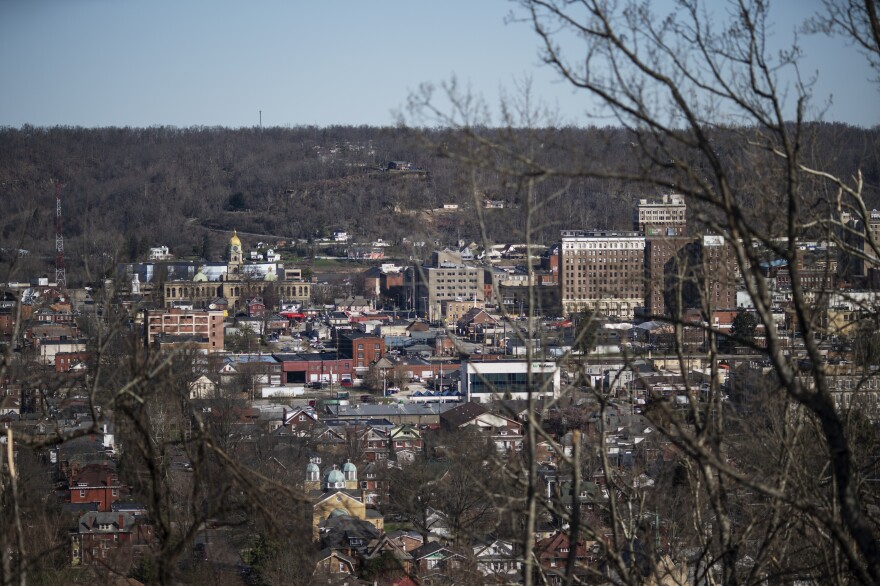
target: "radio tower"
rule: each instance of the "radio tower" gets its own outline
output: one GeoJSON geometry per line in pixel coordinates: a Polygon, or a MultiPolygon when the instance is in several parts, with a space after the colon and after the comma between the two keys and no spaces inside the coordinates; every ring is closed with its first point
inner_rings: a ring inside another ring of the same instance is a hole
{"type": "Polygon", "coordinates": [[[66,289],[66,280],[62,226],[61,193],[62,184],[56,180],[55,184],[56,192],[56,210],[55,233],[56,246],[55,269],[55,278],[56,286],[60,289],[66,289]]]}

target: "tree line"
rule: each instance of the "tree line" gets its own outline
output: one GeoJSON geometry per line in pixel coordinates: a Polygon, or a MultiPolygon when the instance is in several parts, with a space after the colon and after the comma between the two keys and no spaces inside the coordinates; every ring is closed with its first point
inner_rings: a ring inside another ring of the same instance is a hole
{"type": "MultiPolygon", "coordinates": [[[[219,260],[224,252],[225,234],[202,229],[208,227],[306,239],[326,236],[339,228],[362,240],[382,238],[394,243],[406,238],[448,244],[459,240],[505,242],[521,230],[529,204],[552,199],[533,219],[536,242],[554,243],[561,229],[629,229],[632,201],[650,195],[641,184],[605,171],[624,169],[631,177],[655,162],[661,170],[687,160],[687,152],[659,144],[645,145],[637,133],[622,127],[550,127],[534,129],[477,127],[474,135],[489,143],[505,144],[504,151],[493,150],[477,168],[464,163],[465,155],[474,145],[463,129],[385,128],[358,126],[229,129],[216,127],[85,128],[24,126],[0,129],[0,180],[5,212],[0,220],[0,245],[3,265],[23,277],[51,273],[54,260],[55,181],[62,183],[63,230],[71,283],[91,282],[110,274],[116,263],[143,259],[150,246],[167,245],[178,256],[219,260]],[[564,170],[529,188],[522,178],[526,158],[535,166],[564,170]],[[420,173],[387,172],[388,161],[409,160],[420,173]],[[484,199],[504,200],[506,209],[479,210],[484,199]],[[462,211],[443,215],[429,212],[448,203],[458,204],[462,211]]],[[[863,170],[866,202],[874,202],[880,182],[880,132],[841,124],[813,123],[800,129],[809,137],[809,157],[837,176],[856,168],[863,170]]],[[[755,175],[746,171],[766,162],[750,160],[742,141],[750,134],[748,128],[716,128],[708,132],[717,155],[744,172],[730,178],[746,185],[755,175]]],[[[765,175],[752,193],[757,202],[770,187],[765,175]]],[[[700,217],[699,202],[693,202],[691,220],[700,217]]]]}

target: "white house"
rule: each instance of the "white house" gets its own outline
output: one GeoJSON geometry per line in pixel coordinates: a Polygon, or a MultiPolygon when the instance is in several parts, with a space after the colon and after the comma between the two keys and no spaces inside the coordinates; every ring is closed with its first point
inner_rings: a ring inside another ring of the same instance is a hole
{"type": "Polygon", "coordinates": [[[518,556],[512,543],[504,540],[495,540],[489,543],[481,544],[473,547],[474,557],[477,562],[478,571],[485,576],[492,576],[498,579],[498,583],[514,583],[521,572],[522,564],[522,559],[518,556]]]}
{"type": "Polygon", "coordinates": [[[149,260],[169,260],[174,258],[172,254],[171,255],[168,246],[160,246],[156,247],[150,248],[149,256],[149,260]]]}
{"type": "Polygon", "coordinates": [[[190,399],[207,399],[215,397],[216,384],[209,378],[205,375],[203,375],[190,384],[190,399]]]}

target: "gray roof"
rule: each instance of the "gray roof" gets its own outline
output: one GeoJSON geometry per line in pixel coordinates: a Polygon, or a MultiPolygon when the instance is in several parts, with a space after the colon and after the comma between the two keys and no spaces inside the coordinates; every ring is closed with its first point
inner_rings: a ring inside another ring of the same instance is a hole
{"type": "Polygon", "coordinates": [[[121,532],[129,532],[135,523],[135,519],[134,515],[124,512],[108,512],[90,511],[80,517],[78,525],[78,533],[121,532]],[[101,526],[110,527],[107,529],[100,529],[101,526]]]}
{"type": "Polygon", "coordinates": [[[329,406],[331,413],[339,418],[374,418],[395,417],[403,415],[412,416],[425,416],[430,415],[437,416],[455,406],[451,404],[437,403],[426,404],[412,403],[392,403],[390,404],[370,404],[329,406]]]}

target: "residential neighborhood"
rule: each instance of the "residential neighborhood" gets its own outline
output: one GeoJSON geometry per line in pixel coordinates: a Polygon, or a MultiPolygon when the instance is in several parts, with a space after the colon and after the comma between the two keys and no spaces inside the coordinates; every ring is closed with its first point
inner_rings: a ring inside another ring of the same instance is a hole
{"type": "MultiPolygon", "coordinates": [[[[803,242],[796,273],[767,252],[758,272],[774,299],[772,332],[758,325],[744,291],[747,271],[737,264],[731,243],[717,235],[686,236],[687,208],[681,195],[638,200],[631,231],[562,231],[559,243],[519,257],[516,265],[475,245],[437,250],[424,265],[368,267],[363,291],[322,304],[312,299],[317,277],[307,279],[302,268],[252,255],[235,229],[229,236],[226,264],[182,263],[161,247],[145,261],[118,266],[119,281],[102,290],[69,290],[47,280],[11,284],[3,306],[5,342],[46,376],[43,390],[17,369],[4,371],[0,420],[15,448],[17,437],[47,438],[34,453],[56,487],[42,497],[58,501],[60,522],[67,523],[69,567],[143,575],[149,558],[162,552],[168,529],[157,526],[156,495],[137,486],[158,462],[174,493],[208,470],[190,445],[208,429],[230,465],[257,468],[299,496],[294,507],[308,537],[296,546],[312,553],[296,562],[303,575],[358,579],[386,584],[521,583],[527,556],[552,584],[569,575],[588,581],[605,572],[605,550],[616,523],[607,507],[631,489],[654,501],[680,461],[682,447],[658,429],[658,418],[688,412],[687,422],[714,400],[744,412],[752,410],[769,366],[760,353],[767,336],[776,336],[793,358],[804,353],[789,295],[793,273],[804,279],[800,292],[816,297],[817,337],[837,410],[857,412],[874,426],[880,418],[880,376],[859,377],[859,339],[870,332],[862,306],[875,303],[872,273],[845,262],[822,266],[826,279],[803,277],[829,258],[843,258],[830,242],[803,242]],[[119,394],[107,404],[89,385],[115,354],[84,332],[112,319],[125,328],[129,353],[176,364],[160,401],[119,417],[129,408],[119,394]],[[527,467],[533,464],[539,506],[531,542],[521,541],[521,519],[509,517],[501,502],[514,496],[527,467]],[[125,460],[139,436],[113,432],[137,422],[143,409],[149,416],[147,468],[140,472],[125,460]],[[572,541],[572,524],[588,525],[591,538],[572,541]],[[167,407],[174,396],[185,402],[182,410],[167,407]],[[556,293],[517,294],[519,288],[556,293]]],[[[260,573],[263,532],[253,524],[244,535],[209,528],[225,524],[232,513],[226,504],[191,520],[190,564],[207,564],[216,572],[260,573]]],[[[715,575],[676,541],[672,519],[646,509],[644,534],[627,543],[661,584],[700,583],[694,572],[715,575]]],[[[871,212],[866,233],[880,231],[880,213],[871,212]]]]}

